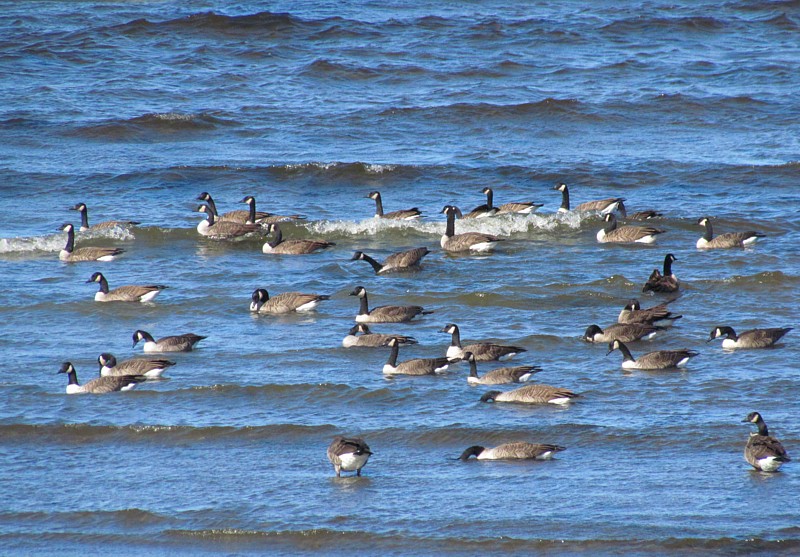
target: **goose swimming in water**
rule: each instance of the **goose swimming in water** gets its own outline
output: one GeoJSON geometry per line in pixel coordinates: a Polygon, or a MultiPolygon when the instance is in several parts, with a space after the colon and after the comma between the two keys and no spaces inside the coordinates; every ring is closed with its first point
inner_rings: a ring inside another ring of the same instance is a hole
{"type": "Polygon", "coordinates": [[[80,202],[71,208],[71,210],[79,211],[81,216],[81,225],[79,229],[82,232],[93,230],[107,230],[112,228],[136,226],[142,223],[135,221],[124,221],[118,220],[104,221],[91,226],[89,225],[88,216],[88,209],[85,203],[80,202]]]}
{"type": "Polygon", "coordinates": [[[354,320],[359,323],[395,323],[411,321],[412,319],[433,313],[434,312],[426,310],[421,306],[414,305],[408,306],[379,306],[369,310],[367,291],[363,286],[357,286],[349,295],[356,296],[360,299],[360,307],[357,315],[354,320]]]}
{"type": "Polygon", "coordinates": [[[505,392],[497,391],[490,391],[484,394],[479,401],[484,402],[504,402],[530,404],[552,404],[565,405],[582,396],[575,393],[567,389],[558,388],[542,384],[535,384],[521,387],[514,390],[505,392]]]}
{"type": "Polygon", "coordinates": [[[431,252],[425,247],[419,247],[392,254],[387,257],[383,263],[378,262],[373,258],[361,251],[356,251],[350,261],[361,260],[365,261],[371,265],[376,274],[384,274],[393,272],[414,271],[420,270],[421,259],[431,252]]]}
{"type": "Polygon", "coordinates": [[[446,357],[432,358],[419,358],[403,361],[398,363],[397,359],[399,355],[399,340],[396,338],[391,338],[386,345],[392,348],[387,362],[383,367],[383,374],[388,375],[410,375],[414,376],[433,375],[447,370],[449,361],[446,357]]]}
{"type": "Polygon", "coordinates": [[[642,309],[639,300],[635,299],[631,299],[620,312],[618,319],[618,323],[642,323],[654,325],[667,326],[671,325],[677,320],[682,318],[682,315],[674,314],[667,308],[667,304],[674,300],[646,308],[642,309]]]}
{"type": "Polygon", "coordinates": [[[132,389],[139,383],[143,382],[147,379],[141,375],[109,376],[104,376],[93,379],[83,385],[78,384],[77,373],[71,362],[64,362],[58,372],[67,374],[68,378],[68,384],[66,388],[66,394],[103,394],[118,391],[123,391],[132,389]]]}
{"type": "Polygon", "coordinates": [[[597,233],[596,238],[599,243],[641,243],[650,244],[655,243],[657,235],[664,233],[664,230],[653,227],[647,227],[626,225],[621,227],[617,226],[616,218],[613,213],[607,213],[604,218],[605,226],[597,233]]]}
{"type": "Polygon", "coordinates": [[[680,288],[680,282],[676,275],[672,270],[672,263],[677,260],[673,254],[669,253],[665,257],[663,265],[663,274],[656,269],[654,269],[647,281],[642,288],[642,292],[672,293],[677,292],[680,288]]]}
{"type": "Polygon", "coordinates": [[[479,460],[550,460],[555,453],[566,450],[566,447],[550,444],[537,444],[526,442],[512,442],[499,445],[493,448],[486,448],[482,446],[473,446],[466,449],[458,459],[466,462],[471,456],[475,456],[479,460]]]}
{"type": "Polygon", "coordinates": [[[100,367],[99,372],[101,376],[112,376],[141,375],[149,379],[160,377],[167,368],[176,365],[176,362],[164,359],[146,358],[133,358],[119,362],[113,354],[107,353],[101,353],[97,360],[100,367]]]}
{"type": "Polygon", "coordinates": [[[99,272],[95,272],[86,283],[99,283],[99,290],[95,295],[94,300],[100,302],[112,302],[116,301],[129,302],[151,302],[160,292],[169,287],[162,285],[124,285],[109,291],[109,286],[107,281],[103,274],[99,272]]]}
{"type": "Polygon", "coordinates": [[[274,237],[272,241],[268,241],[262,245],[262,252],[266,254],[293,255],[309,254],[335,246],[335,243],[322,240],[302,239],[298,239],[284,240],[282,234],[280,227],[276,222],[268,225],[267,229],[268,233],[274,233],[274,237]]]}
{"type": "Polygon", "coordinates": [[[623,361],[621,366],[623,369],[650,370],[659,370],[685,366],[691,358],[696,356],[700,353],[687,349],[653,351],[634,359],[628,347],[622,342],[618,340],[614,340],[609,343],[609,348],[607,355],[612,353],[613,351],[618,350],[623,354],[623,361]]]}
{"type": "Polygon", "coordinates": [[[75,239],[74,226],[69,223],[65,223],[59,229],[67,233],[67,241],[65,247],[59,253],[59,260],[66,262],[75,262],[98,261],[108,262],[114,260],[118,255],[122,254],[125,250],[121,248],[101,247],[92,247],[88,246],[75,249],[75,239]]]}
{"type": "Polygon", "coordinates": [[[419,209],[415,207],[410,209],[398,210],[386,213],[383,210],[381,195],[378,191],[371,191],[366,197],[374,200],[376,204],[376,210],[375,217],[379,218],[395,220],[416,220],[422,217],[419,209]]]}
{"type": "Polygon", "coordinates": [[[171,352],[187,352],[192,351],[196,343],[208,337],[191,333],[169,336],[161,338],[156,341],[148,332],[142,330],[138,330],[133,333],[133,348],[137,345],[139,341],[143,341],[143,351],[146,353],[171,352]]]}
{"type": "Polygon", "coordinates": [[[454,361],[464,359],[466,352],[471,352],[477,361],[487,361],[513,358],[517,354],[528,351],[521,347],[509,345],[503,345],[492,343],[474,343],[462,347],[460,337],[460,331],[458,325],[451,323],[447,323],[439,332],[451,334],[451,343],[447,350],[446,356],[454,361]]]}
{"type": "Polygon", "coordinates": [[[747,330],[737,334],[733,328],[728,326],[718,326],[713,329],[707,342],[711,341],[718,338],[723,338],[722,345],[723,349],[752,349],[765,348],[773,346],[789,332],[793,328],[767,328],[747,330]]]}
{"type": "Polygon", "coordinates": [[[195,211],[205,214],[206,218],[201,221],[197,227],[197,231],[200,235],[215,239],[233,239],[242,237],[249,234],[259,232],[262,228],[257,224],[245,224],[233,221],[218,220],[215,214],[208,205],[199,205],[195,211]]]}
{"type": "Polygon", "coordinates": [[[615,323],[602,329],[596,324],[590,325],[586,330],[583,337],[584,341],[595,343],[608,343],[614,340],[619,340],[623,342],[630,342],[644,339],[649,340],[655,336],[659,331],[665,330],[665,327],[647,324],[648,323],[615,323]]]}
{"type": "MultiPolygon", "coordinates": [[[[582,203],[575,207],[575,211],[580,212],[589,212],[596,211],[602,214],[607,214],[617,210],[620,203],[624,202],[624,198],[609,198],[600,200],[590,201],[582,203]]],[[[562,203],[557,212],[570,212],[570,200],[569,189],[565,183],[557,183],[553,189],[562,193],[562,203]]]]}
{"type": "Polygon", "coordinates": [[[409,345],[419,343],[416,339],[410,336],[391,334],[384,334],[372,333],[366,324],[360,323],[352,327],[342,342],[343,347],[347,348],[354,347],[373,347],[386,346],[392,338],[397,339],[400,345],[409,345]]]}
{"type": "Polygon", "coordinates": [[[526,366],[504,367],[492,370],[479,377],[478,374],[475,356],[470,352],[464,353],[464,360],[470,363],[470,373],[467,379],[468,384],[481,385],[492,385],[516,383],[523,383],[529,380],[532,375],[541,371],[541,368],[537,366],[526,366]]]}
{"type": "Polygon", "coordinates": [[[704,235],[697,241],[696,245],[697,249],[722,249],[740,247],[747,247],[756,243],[758,239],[765,236],[763,233],[754,231],[736,232],[727,233],[714,237],[712,225],[709,217],[703,217],[698,220],[697,224],[705,227],[704,235]]]}
{"type": "Polygon", "coordinates": [[[321,301],[330,300],[330,295],[307,294],[298,292],[286,292],[270,297],[266,289],[259,288],[252,293],[251,298],[250,311],[256,313],[283,314],[293,312],[306,312],[314,310],[321,301]]]}
{"type": "Polygon", "coordinates": [[[493,235],[474,232],[468,232],[455,235],[455,220],[456,216],[461,216],[461,212],[456,206],[446,205],[442,211],[447,217],[445,233],[441,238],[440,244],[443,249],[450,252],[461,252],[466,251],[487,252],[492,250],[498,242],[503,241],[503,239],[493,235]]]}

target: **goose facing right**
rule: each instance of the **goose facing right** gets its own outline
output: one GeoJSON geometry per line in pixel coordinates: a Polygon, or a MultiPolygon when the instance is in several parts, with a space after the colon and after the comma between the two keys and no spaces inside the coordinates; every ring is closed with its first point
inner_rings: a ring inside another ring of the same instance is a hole
{"type": "Polygon", "coordinates": [[[352,327],[342,342],[343,347],[347,348],[354,347],[373,347],[386,346],[392,338],[396,338],[401,345],[409,345],[419,343],[416,339],[410,336],[402,335],[372,333],[366,324],[360,323],[352,327]]]}
{"type": "Polygon", "coordinates": [[[101,376],[112,376],[141,375],[149,379],[160,377],[167,368],[176,365],[176,362],[164,359],[148,358],[133,358],[119,362],[113,354],[109,353],[101,353],[97,360],[100,367],[99,372],[101,376]]]}
{"type": "Polygon", "coordinates": [[[421,211],[416,207],[409,209],[398,210],[386,213],[384,213],[383,208],[381,194],[377,191],[371,191],[366,197],[374,200],[376,204],[375,218],[380,218],[394,220],[416,220],[421,218],[421,211]]]}
{"type": "Polygon", "coordinates": [[[654,351],[644,354],[638,358],[634,359],[628,347],[622,342],[617,339],[609,343],[609,348],[607,355],[611,354],[615,350],[619,350],[623,355],[623,361],[621,365],[622,369],[653,370],[659,370],[680,367],[684,367],[692,357],[699,355],[699,353],[689,349],[667,350],[654,351]]]}
{"type": "Polygon", "coordinates": [[[281,314],[296,312],[306,312],[314,310],[321,301],[329,300],[331,296],[327,295],[309,294],[297,292],[286,292],[270,297],[267,289],[259,288],[252,293],[251,298],[250,311],[256,313],[281,314]]]}
{"type": "Polygon", "coordinates": [[[66,262],[76,262],[99,261],[107,262],[112,261],[125,250],[121,248],[101,247],[92,247],[88,246],[75,248],[75,239],[74,226],[70,223],[65,223],[58,229],[67,233],[67,241],[65,247],[59,253],[59,260],[66,262]]]}
{"type": "Polygon", "coordinates": [[[388,375],[407,375],[416,376],[433,375],[447,370],[449,361],[447,357],[431,358],[419,358],[407,360],[398,363],[397,359],[399,355],[399,340],[396,338],[391,338],[387,344],[391,350],[387,362],[383,367],[383,374],[388,375]]]}
{"type": "Polygon", "coordinates": [[[327,450],[327,456],[334,468],[337,478],[341,476],[341,471],[355,471],[357,476],[361,476],[361,470],[366,464],[369,458],[373,453],[365,441],[361,438],[336,436],[332,441],[327,450]]]}
{"type": "Polygon", "coordinates": [[[529,404],[552,404],[565,405],[571,403],[574,399],[582,396],[570,390],[542,384],[533,384],[524,386],[511,391],[502,392],[500,391],[490,391],[484,394],[479,401],[484,402],[503,402],[529,404]]]}
{"type": "Polygon", "coordinates": [[[475,456],[477,460],[550,460],[555,453],[566,450],[566,447],[550,444],[538,444],[518,441],[516,442],[505,443],[492,448],[486,448],[482,446],[472,446],[466,449],[458,459],[466,462],[471,456],[475,456]]]}
{"type": "Polygon", "coordinates": [[[451,334],[451,343],[446,352],[447,357],[453,360],[458,360],[465,359],[466,352],[472,352],[476,361],[488,361],[513,358],[517,354],[528,351],[521,347],[509,345],[501,345],[493,343],[474,343],[466,346],[462,346],[460,338],[460,330],[457,324],[452,323],[448,323],[439,332],[451,334]]]}
{"type": "Polygon", "coordinates": [[[83,232],[91,230],[105,230],[118,227],[128,227],[138,225],[142,223],[135,221],[119,221],[121,220],[104,221],[91,226],[89,225],[88,216],[88,209],[85,203],[79,202],[70,209],[73,210],[79,211],[81,218],[81,225],[79,230],[83,232]]]}
{"type": "Polygon", "coordinates": [[[712,225],[709,217],[703,217],[698,220],[697,224],[705,227],[704,235],[697,241],[696,245],[697,249],[721,249],[750,246],[756,243],[758,239],[765,236],[764,233],[753,231],[725,233],[714,237],[712,225]]]}
{"type": "Polygon", "coordinates": [[[77,373],[72,363],[68,362],[64,362],[58,372],[67,374],[68,378],[68,384],[66,388],[66,394],[103,394],[118,391],[123,391],[132,389],[139,383],[143,382],[147,379],[141,375],[109,376],[104,376],[98,377],[89,381],[83,385],[78,384],[77,373]]]}
{"type": "Polygon", "coordinates": [[[605,226],[601,230],[597,232],[596,238],[598,243],[639,243],[650,244],[655,243],[657,235],[664,233],[666,230],[648,226],[637,226],[625,225],[618,228],[616,218],[613,213],[607,213],[604,218],[605,226]]]}
{"type": "Polygon", "coordinates": [[[533,374],[542,371],[540,367],[536,366],[526,366],[504,367],[492,370],[479,377],[478,374],[475,356],[470,352],[466,352],[463,359],[470,363],[470,372],[467,381],[469,384],[480,385],[492,385],[516,383],[523,383],[529,380],[533,374]]]}
{"type": "Polygon", "coordinates": [[[102,302],[113,302],[117,301],[128,302],[150,302],[163,290],[168,286],[160,285],[126,285],[110,290],[107,280],[102,273],[96,272],[85,282],[90,283],[99,283],[99,290],[94,297],[95,301],[102,302]]]}
{"type": "Polygon", "coordinates": [[[751,432],[745,447],[744,456],[746,461],[757,470],[767,472],[775,472],[785,463],[791,461],[785,449],[778,439],[769,435],[768,428],[761,415],[757,412],[751,412],[741,421],[755,424],[758,428],[757,434],[751,432]]]}
{"type": "Polygon", "coordinates": [[[434,312],[426,310],[421,306],[414,305],[408,306],[379,306],[370,310],[368,304],[368,299],[367,290],[362,286],[358,286],[349,294],[352,296],[357,296],[360,301],[359,311],[354,320],[359,323],[392,323],[407,322],[419,316],[420,317],[434,312]]]}
{"type": "Polygon", "coordinates": [[[457,207],[450,205],[446,205],[441,212],[447,216],[445,233],[440,240],[440,245],[445,251],[452,252],[462,252],[466,251],[487,252],[491,251],[503,239],[493,235],[474,232],[468,232],[459,234],[455,234],[455,220],[456,216],[462,216],[461,212],[457,207]]]}
{"type": "Polygon", "coordinates": [[[421,261],[430,251],[425,247],[418,247],[389,255],[382,264],[362,251],[356,251],[350,261],[361,260],[365,261],[371,265],[376,274],[384,274],[393,272],[414,271],[419,270],[421,261]]]}
{"type": "Polygon", "coordinates": [[[793,328],[789,327],[783,328],[767,328],[747,330],[737,334],[733,328],[728,326],[718,326],[713,329],[707,342],[711,341],[718,338],[723,338],[722,347],[726,349],[754,349],[770,347],[774,345],[793,328]]]}
{"type": "Polygon", "coordinates": [[[133,348],[141,341],[143,342],[143,352],[148,353],[173,352],[187,352],[192,351],[196,343],[208,337],[190,333],[179,335],[174,335],[160,338],[156,341],[152,335],[142,330],[138,330],[133,333],[133,348]]]}

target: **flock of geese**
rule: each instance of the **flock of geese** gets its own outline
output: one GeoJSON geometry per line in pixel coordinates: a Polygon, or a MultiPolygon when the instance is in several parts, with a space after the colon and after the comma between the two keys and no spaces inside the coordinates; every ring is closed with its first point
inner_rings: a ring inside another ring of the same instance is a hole
{"type": "MultiPolygon", "coordinates": [[[[458,325],[450,323],[439,331],[450,335],[450,343],[443,357],[399,360],[400,346],[417,344],[417,339],[407,335],[372,333],[367,324],[407,322],[433,313],[418,305],[385,305],[370,308],[366,288],[358,285],[350,294],[360,301],[354,324],[342,341],[343,347],[389,347],[389,355],[382,372],[387,376],[400,375],[422,376],[440,373],[456,362],[467,362],[470,369],[467,382],[476,385],[524,385],[509,391],[490,390],[480,397],[481,402],[567,405],[582,396],[568,389],[541,384],[525,384],[542,368],[530,365],[502,367],[479,374],[478,362],[500,361],[527,352],[523,347],[486,342],[462,344],[458,325]]],[[[690,349],[660,350],[634,356],[626,343],[653,338],[683,316],[672,313],[668,307],[681,285],[672,269],[674,254],[666,254],[662,270],[655,269],[641,291],[674,295],[669,300],[646,309],[634,298],[621,311],[616,322],[603,328],[595,324],[588,327],[582,337],[587,342],[608,344],[608,354],[619,350],[622,369],[661,370],[684,367],[698,352],[690,349]]],[[[240,200],[249,208],[220,214],[212,197],[205,191],[196,199],[204,202],[195,209],[206,217],[196,226],[199,235],[220,240],[233,240],[249,235],[264,235],[263,254],[304,255],[334,247],[335,243],[317,239],[284,239],[279,223],[304,219],[299,215],[280,215],[256,210],[256,199],[250,195],[240,200]]],[[[118,362],[113,354],[103,353],[98,358],[100,376],[80,385],[72,363],[65,361],[58,372],[68,375],[67,394],[89,393],[98,394],[129,390],[148,379],[157,378],[176,362],[161,358],[134,358],[118,362]]],[[[491,187],[482,190],[487,202],[465,214],[455,205],[445,205],[441,211],[446,217],[445,231],[440,240],[441,249],[450,252],[491,252],[504,238],[478,232],[456,233],[456,219],[483,219],[504,213],[530,214],[542,205],[531,202],[511,202],[495,206],[491,187]]],[[[580,203],[573,210],[601,214],[605,226],[596,235],[598,243],[654,243],[665,230],[649,225],[618,224],[615,212],[628,221],[648,221],[663,215],[653,209],[628,214],[622,197],[580,203]]],[[[756,425],[757,433],[751,433],[745,448],[745,460],[757,470],[773,472],[790,459],[781,443],[771,435],[760,413],[752,412],[743,421],[756,425]]],[[[250,311],[262,314],[280,314],[312,311],[331,296],[287,291],[271,297],[266,289],[258,288],[251,295],[250,311]]],[[[462,461],[474,456],[479,460],[524,459],[546,460],[566,448],[556,445],[515,441],[490,448],[471,446],[458,457],[462,461]]],[[[336,436],[326,452],[338,478],[343,471],[360,474],[373,452],[362,438],[336,436]]],[[[711,331],[708,341],[721,338],[724,349],[749,349],[770,347],[782,339],[792,328],[761,328],[736,333],[730,326],[717,326],[711,331]]],[[[111,289],[105,275],[95,271],[86,282],[100,285],[94,299],[98,302],[153,302],[166,285],[124,285],[111,289]]],[[[351,258],[367,262],[378,275],[419,270],[423,258],[431,252],[427,247],[417,247],[390,255],[382,263],[358,250],[351,258]]],[[[755,231],[731,232],[714,236],[710,218],[702,217],[696,223],[705,229],[696,244],[697,250],[739,248],[753,245],[763,234],[755,231]]],[[[112,261],[124,252],[121,248],[84,246],[75,247],[75,227],[68,222],[59,228],[67,234],[66,246],[58,255],[63,262],[112,261]]],[[[156,339],[146,331],[136,330],[132,337],[134,348],[140,341],[146,354],[191,351],[205,336],[188,333],[156,339]]],[[[384,212],[381,194],[375,190],[366,196],[375,201],[375,218],[413,221],[423,214],[418,208],[384,212]]],[[[81,214],[80,231],[136,226],[136,221],[108,221],[89,226],[87,205],[80,203],[71,208],[81,214]]],[[[559,212],[571,211],[569,188],[562,182],[553,187],[563,195],[559,212]]]]}

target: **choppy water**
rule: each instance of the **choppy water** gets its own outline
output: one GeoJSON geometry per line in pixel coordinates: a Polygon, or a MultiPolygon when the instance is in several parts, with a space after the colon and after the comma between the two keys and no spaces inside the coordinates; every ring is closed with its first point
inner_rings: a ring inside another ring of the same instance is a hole
{"type": "Polygon", "coordinates": [[[0,195],[6,216],[0,225],[0,346],[4,360],[0,388],[0,541],[3,554],[326,553],[411,554],[499,552],[507,554],[794,554],[800,551],[800,484],[794,462],[771,476],[751,472],[741,456],[750,427],[741,418],[758,409],[793,456],[800,445],[797,330],[776,349],[731,353],[705,341],[714,326],[799,326],[800,135],[799,2],[678,2],[272,3],[195,2],[8,2],[0,18],[0,195]],[[380,371],[389,350],[340,348],[358,306],[349,293],[358,283],[367,286],[372,304],[414,303],[436,311],[415,324],[373,326],[374,331],[413,334],[421,344],[401,349],[400,358],[440,356],[449,341],[438,329],[456,321],[465,340],[496,339],[528,348],[515,362],[542,365],[539,381],[576,390],[585,397],[567,409],[481,404],[462,364],[441,377],[384,379],[380,371]],[[630,346],[635,355],[654,349],[688,347],[702,352],[685,371],[623,372],[618,354],[579,340],[587,324],[611,324],[629,297],[656,304],[640,287],[667,252],[674,253],[684,295],[670,307],[685,317],[659,339],[630,346]],[[65,396],[60,363],[72,360],[83,382],[94,376],[99,352],[131,357],[131,333],[139,327],[159,336],[190,331],[209,336],[194,353],[176,354],[165,379],[106,396],[65,396]],[[303,214],[307,221],[284,227],[286,236],[321,237],[338,245],[322,254],[297,258],[264,256],[257,238],[229,244],[199,238],[195,197],[209,190],[223,212],[251,193],[265,211],[303,214]],[[598,216],[559,213],[558,180],[570,184],[573,202],[623,196],[630,211],[652,207],[666,213],[658,225],[668,230],[654,247],[597,245],[598,216]],[[491,256],[447,256],[438,249],[445,203],[469,209],[485,201],[479,190],[489,185],[497,202],[531,200],[545,204],[539,213],[456,225],[508,238],[491,256]],[[128,251],[117,261],[101,265],[60,263],[61,224],[77,218],[67,207],[85,201],[92,223],[113,218],[142,221],[142,227],[78,234],[78,245],[120,245],[128,251]],[[547,463],[465,463],[451,460],[472,444],[491,446],[513,440],[558,443],[568,449],[547,463]],[[246,310],[255,287],[331,294],[315,314],[255,318],[246,310]],[[324,449],[340,433],[363,435],[375,452],[360,479],[335,480],[324,449]],[[152,305],[96,304],[88,276],[101,269],[112,285],[161,282],[170,286],[152,305]],[[381,258],[394,251],[424,245],[433,250],[420,273],[376,278],[368,264],[348,261],[356,248],[381,258]],[[768,236],[752,250],[696,252],[697,217],[713,215],[716,232],[756,229],[768,236]],[[367,191],[381,190],[386,211],[418,205],[426,218],[413,224],[375,221],[367,191]]]}

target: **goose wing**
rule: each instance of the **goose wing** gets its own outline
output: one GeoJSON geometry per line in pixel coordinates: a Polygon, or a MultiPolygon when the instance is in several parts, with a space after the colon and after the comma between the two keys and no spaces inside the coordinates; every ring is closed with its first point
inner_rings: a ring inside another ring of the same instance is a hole
{"type": "Polygon", "coordinates": [[[440,358],[414,359],[404,361],[397,364],[394,373],[408,375],[433,375],[438,371],[442,371],[447,368],[449,361],[445,356],[440,358]]]}
{"type": "Polygon", "coordinates": [[[398,210],[386,213],[381,217],[385,219],[398,220],[404,220],[415,219],[421,217],[421,211],[415,207],[410,209],[398,210]]]}
{"type": "Polygon", "coordinates": [[[127,375],[123,376],[104,376],[93,379],[82,386],[84,392],[96,394],[102,394],[121,390],[126,387],[145,381],[147,379],[140,375],[127,375]]]}
{"type": "Polygon", "coordinates": [[[650,236],[654,236],[665,232],[664,230],[652,227],[628,226],[623,226],[606,233],[604,241],[607,242],[624,243],[635,242],[650,236]]]}
{"type": "Polygon", "coordinates": [[[748,231],[746,232],[733,232],[721,234],[715,237],[710,242],[706,243],[706,247],[717,248],[744,247],[746,241],[764,236],[763,234],[755,231],[748,231]]]}
{"type": "Polygon", "coordinates": [[[129,301],[137,301],[141,298],[153,292],[157,292],[167,287],[160,285],[124,285],[116,288],[110,291],[105,297],[106,300],[129,301]]]}
{"type": "Polygon", "coordinates": [[[542,370],[537,366],[518,366],[514,367],[505,367],[492,370],[484,374],[480,379],[480,383],[486,385],[492,385],[513,383],[517,383],[525,381],[533,374],[542,370]]]}
{"type": "Polygon", "coordinates": [[[379,306],[369,311],[369,317],[376,322],[385,322],[387,323],[408,321],[419,315],[424,313],[424,309],[420,306],[379,306]]]}
{"type": "Polygon", "coordinates": [[[751,434],[746,447],[746,455],[749,462],[755,466],[754,461],[758,461],[764,458],[773,457],[777,457],[786,460],[791,460],[782,444],[775,438],[771,436],[767,436],[756,434],[751,434]]]}
{"type": "Polygon", "coordinates": [[[163,369],[176,365],[175,362],[165,359],[137,358],[133,358],[118,363],[107,372],[109,376],[142,375],[154,370],[163,369]]]}
{"type": "Polygon", "coordinates": [[[329,299],[331,297],[327,295],[308,294],[297,292],[286,292],[277,295],[271,298],[260,307],[259,312],[274,313],[286,313],[294,311],[307,304],[329,299]]]}
{"type": "Polygon", "coordinates": [[[194,345],[201,340],[207,338],[206,336],[197,335],[192,333],[186,333],[188,334],[169,336],[165,337],[158,340],[157,343],[162,349],[165,348],[174,351],[191,351],[194,345]]]}
{"type": "Polygon", "coordinates": [[[272,249],[273,253],[284,254],[309,254],[319,250],[331,247],[336,243],[318,240],[295,239],[293,240],[285,240],[272,249]]]}
{"type": "Polygon", "coordinates": [[[535,384],[522,387],[518,389],[497,395],[496,400],[499,401],[529,403],[546,403],[556,399],[571,399],[580,396],[569,390],[542,384],[535,384]]]}
{"type": "Polygon", "coordinates": [[[490,450],[490,455],[491,459],[534,459],[548,457],[553,453],[565,450],[565,447],[549,444],[540,444],[525,442],[512,442],[502,444],[490,450]]]}
{"type": "Polygon", "coordinates": [[[753,347],[763,347],[770,346],[779,340],[792,329],[790,328],[766,328],[764,329],[754,329],[742,332],[738,336],[740,343],[753,347]]]}
{"type": "Polygon", "coordinates": [[[259,225],[253,224],[244,224],[237,222],[225,220],[216,221],[212,226],[207,228],[206,235],[210,237],[221,238],[230,238],[239,237],[260,230],[259,225]]]}
{"type": "Polygon", "coordinates": [[[67,256],[66,260],[72,262],[95,261],[105,258],[117,256],[125,251],[121,248],[92,247],[88,246],[75,249],[72,253],[67,256]]]}
{"type": "Polygon", "coordinates": [[[539,204],[532,202],[510,202],[502,204],[498,208],[498,214],[511,213],[528,214],[535,211],[539,208],[543,206],[543,204],[539,204]]]}
{"type": "Polygon", "coordinates": [[[475,357],[476,361],[488,361],[497,360],[503,357],[510,356],[527,351],[527,349],[515,346],[501,345],[490,343],[475,343],[463,347],[462,352],[472,352],[475,357]]]}
{"type": "Polygon", "coordinates": [[[698,352],[687,349],[679,350],[666,350],[650,352],[643,355],[636,359],[636,364],[639,369],[665,369],[675,367],[684,360],[698,355],[698,352]]]}
{"type": "Polygon", "coordinates": [[[621,201],[625,201],[621,198],[606,198],[608,199],[589,201],[579,204],[574,210],[584,212],[595,211],[605,211],[612,205],[621,201]]]}
{"type": "Polygon", "coordinates": [[[383,268],[405,268],[418,266],[423,257],[431,252],[425,247],[419,247],[392,254],[386,258],[383,268]]]}
{"type": "Polygon", "coordinates": [[[478,244],[484,244],[502,241],[502,239],[496,236],[475,232],[466,232],[468,233],[457,234],[447,239],[443,247],[449,251],[465,251],[469,250],[474,246],[478,244]]]}

